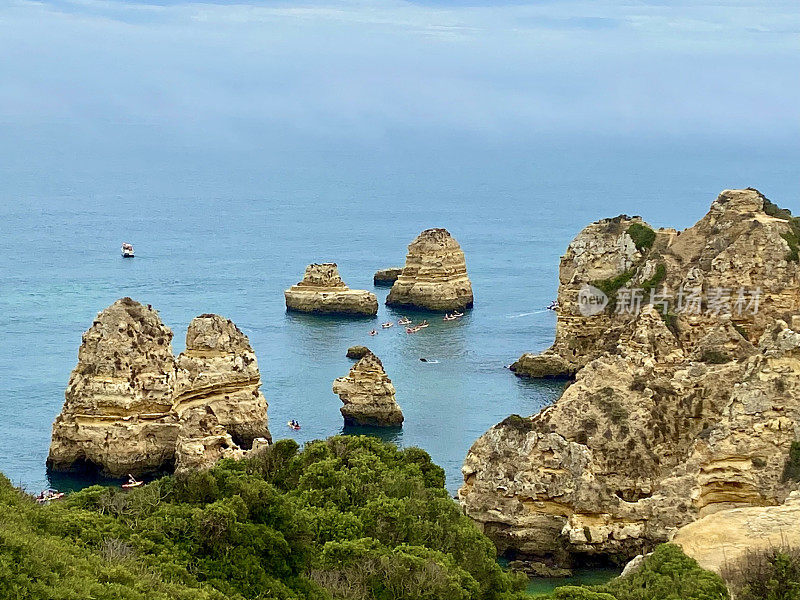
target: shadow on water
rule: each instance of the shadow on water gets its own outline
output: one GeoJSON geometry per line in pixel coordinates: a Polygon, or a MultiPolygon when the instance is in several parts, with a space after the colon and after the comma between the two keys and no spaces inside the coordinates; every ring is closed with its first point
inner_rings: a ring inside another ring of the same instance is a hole
{"type": "Polygon", "coordinates": [[[551,593],[556,589],[563,586],[578,586],[601,585],[620,575],[621,570],[619,568],[607,567],[587,567],[573,569],[573,575],[565,578],[531,578],[526,589],[527,594],[533,597],[551,593]]]}
{"type": "Polygon", "coordinates": [[[340,432],[343,435],[359,436],[361,435],[375,437],[385,442],[390,442],[402,448],[403,431],[401,426],[383,427],[378,427],[355,425],[344,425],[340,432]]]}

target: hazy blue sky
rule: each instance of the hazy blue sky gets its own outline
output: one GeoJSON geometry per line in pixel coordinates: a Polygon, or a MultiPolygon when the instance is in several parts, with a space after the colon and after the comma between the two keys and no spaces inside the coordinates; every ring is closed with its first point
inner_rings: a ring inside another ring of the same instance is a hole
{"type": "Polygon", "coordinates": [[[398,0],[240,3],[73,1],[36,2],[5,0],[0,7],[0,125],[19,127],[84,126],[95,132],[109,131],[121,123],[163,127],[176,135],[203,130],[224,142],[281,127],[306,132],[371,138],[400,127],[476,132],[497,137],[527,131],[682,135],[686,133],[780,139],[797,135],[800,98],[800,12],[796,0],[661,1],[571,0],[498,3],[398,0]]]}

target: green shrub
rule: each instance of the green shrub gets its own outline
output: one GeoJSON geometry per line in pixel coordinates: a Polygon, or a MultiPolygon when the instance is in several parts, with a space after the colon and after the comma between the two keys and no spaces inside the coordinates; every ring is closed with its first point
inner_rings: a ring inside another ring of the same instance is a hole
{"type": "Polygon", "coordinates": [[[400,600],[425,599],[516,600],[525,584],[524,578],[504,572],[497,563],[495,547],[461,511],[444,487],[444,472],[419,448],[400,449],[370,437],[339,436],[307,444],[302,452],[293,441],[281,441],[245,461],[224,460],[211,470],[164,478],[130,491],[95,486],[68,496],[65,500],[42,508],[0,476],[0,598],[42,600],[124,599],[275,600],[400,600]]]}
{"type": "Polygon", "coordinates": [[[650,228],[642,224],[634,222],[627,228],[627,234],[630,236],[638,250],[641,252],[652,247],[656,237],[656,233],[650,228]]]}
{"type": "Polygon", "coordinates": [[[700,359],[702,363],[703,362],[710,364],[724,364],[729,362],[733,359],[726,353],[718,350],[707,349],[703,351],[700,359]]]}
{"type": "Polygon", "coordinates": [[[800,596],[800,549],[783,547],[749,552],[736,562],[725,566],[722,573],[738,600],[798,600],[800,596]]]}
{"type": "Polygon", "coordinates": [[[604,585],[585,587],[566,586],[557,589],[550,595],[541,598],[540,600],[729,600],[729,595],[723,581],[718,575],[700,568],[694,559],[687,557],[678,546],[671,544],[664,544],[657,547],[652,554],[645,559],[640,569],[623,578],[619,577],[604,585]]]}

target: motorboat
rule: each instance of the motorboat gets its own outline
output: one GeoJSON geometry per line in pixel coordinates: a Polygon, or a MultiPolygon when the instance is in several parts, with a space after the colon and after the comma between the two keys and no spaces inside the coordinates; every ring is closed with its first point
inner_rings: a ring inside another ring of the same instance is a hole
{"type": "Polygon", "coordinates": [[[122,258],[132,258],[135,256],[134,249],[132,245],[128,243],[123,243],[121,247],[122,258]]]}
{"type": "Polygon", "coordinates": [[[392,322],[386,322],[381,325],[381,326],[383,329],[387,329],[393,327],[394,323],[392,322]]]}

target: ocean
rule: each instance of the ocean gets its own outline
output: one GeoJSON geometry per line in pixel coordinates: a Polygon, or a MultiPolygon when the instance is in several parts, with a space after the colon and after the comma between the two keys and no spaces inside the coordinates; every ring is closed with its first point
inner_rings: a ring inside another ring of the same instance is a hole
{"type": "Polygon", "coordinates": [[[34,154],[43,145],[3,146],[0,170],[0,334],[0,471],[31,492],[53,484],[70,488],[86,482],[48,481],[45,468],[52,423],[59,411],[82,336],[98,312],[123,295],[154,306],[174,333],[173,352],[182,351],[186,328],[193,316],[215,312],[231,319],[247,334],[258,356],[273,437],[303,442],[342,433],[373,433],[402,446],[421,446],[446,470],[448,490],[455,492],[461,482],[460,467],[471,444],[490,427],[512,413],[531,415],[558,398],[564,382],[519,380],[505,368],[523,352],[544,350],[552,340],[556,316],[544,308],[556,297],[559,258],[569,242],[589,221],[622,213],[642,215],[652,226],[687,227],[702,217],[721,189],[754,185],[779,205],[798,209],[798,148],[739,140],[583,138],[514,140],[444,139],[425,136],[350,144],[328,140],[235,151],[135,147],[127,153],[59,147],[34,154]],[[464,248],[476,306],[461,321],[446,323],[429,314],[430,328],[411,336],[398,327],[368,335],[379,323],[405,315],[382,305],[389,288],[375,288],[381,307],[373,320],[286,314],[282,291],[300,280],[307,263],[333,261],[350,288],[371,290],[374,270],[403,264],[407,245],[428,227],[446,227],[464,248]],[[401,430],[345,430],[331,382],[352,367],[344,352],[353,344],[366,344],[380,357],[395,387],[406,420],[401,430]],[[123,241],[135,245],[136,259],[122,260],[118,249],[123,241]],[[296,418],[303,428],[294,433],[285,424],[296,418]]]}

